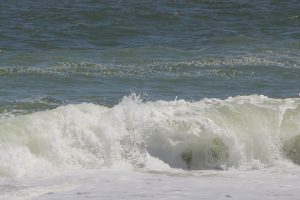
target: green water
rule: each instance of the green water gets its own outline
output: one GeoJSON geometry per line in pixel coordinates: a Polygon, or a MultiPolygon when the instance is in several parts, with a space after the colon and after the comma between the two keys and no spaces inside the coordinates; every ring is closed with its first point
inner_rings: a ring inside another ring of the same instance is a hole
{"type": "Polygon", "coordinates": [[[158,1],[140,1],[136,2],[116,1],[28,1],[0,1],[0,112],[5,115],[32,112],[39,110],[44,110],[71,103],[90,102],[111,106],[117,104],[123,96],[135,93],[140,94],[144,100],[172,100],[176,98],[194,101],[207,97],[226,98],[230,96],[260,94],[277,98],[296,97],[300,91],[300,28],[299,1],[158,1]]]}

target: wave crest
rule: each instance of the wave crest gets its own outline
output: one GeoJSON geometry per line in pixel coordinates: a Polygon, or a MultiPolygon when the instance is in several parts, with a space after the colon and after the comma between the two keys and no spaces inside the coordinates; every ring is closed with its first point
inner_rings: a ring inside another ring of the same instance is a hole
{"type": "Polygon", "coordinates": [[[207,169],[224,169],[231,167],[271,166],[283,161],[291,160],[299,165],[299,159],[300,99],[273,99],[258,95],[234,97],[225,100],[215,99],[205,99],[195,102],[188,102],[183,100],[169,101],[144,102],[134,95],[123,99],[119,104],[111,108],[87,103],[63,106],[52,110],[34,113],[0,120],[0,175],[5,176],[20,177],[42,175],[77,169],[92,169],[106,167],[121,167],[139,168],[143,167],[151,169],[153,165],[153,159],[160,160],[161,165],[167,165],[173,168],[196,170],[207,169]]]}

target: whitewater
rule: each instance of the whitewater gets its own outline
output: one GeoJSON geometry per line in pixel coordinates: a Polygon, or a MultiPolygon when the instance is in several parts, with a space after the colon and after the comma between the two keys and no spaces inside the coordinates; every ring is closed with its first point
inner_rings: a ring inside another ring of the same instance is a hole
{"type": "Polygon", "coordinates": [[[22,115],[2,117],[0,123],[0,199],[144,199],[229,199],[297,199],[300,192],[299,180],[300,170],[298,166],[300,162],[300,98],[275,99],[260,95],[230,97],[224,100],[214,98],[191,102],[183,100],[165,101],[144,101],[136,94],[124,97],[117,105],[110,107],[89,103],[71,104],[48,110],[22,115]]]}
{"type": "Polygon", "coordinates": [[[11,1],[0,1],[0,200],[65,200],[110,199],[215,200],[223,199],[254,200],[300,200],[300,194],[300,51],[300,0],[282,1],[209,0],[177,1],[162,0],[158,1],[86,1],[82,0],[70,1],[45,0],[11,1]]]}

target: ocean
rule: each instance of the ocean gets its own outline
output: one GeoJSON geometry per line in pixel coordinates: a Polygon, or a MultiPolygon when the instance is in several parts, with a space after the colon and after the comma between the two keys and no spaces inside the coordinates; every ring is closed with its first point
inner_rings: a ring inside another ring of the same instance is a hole
{"type": "Polygon", "coordinates": [[[4,0],[0,2],[0,200],[129,199],[239,199],[286,200],[300,199],[300,39],[300,1],[294,0],[288,1],[266,0],[259,1],[233,0],[181,0],[141,1],[55,0],[24,1],[4,0]]]}

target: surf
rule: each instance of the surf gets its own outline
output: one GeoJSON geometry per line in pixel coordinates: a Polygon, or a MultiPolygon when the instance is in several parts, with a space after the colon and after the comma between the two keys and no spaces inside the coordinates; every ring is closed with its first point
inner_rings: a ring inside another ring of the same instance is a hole
{"type": "Polygon", "coordinates": [[[0,177],[22,177],[47,176],[75,170],[113,168],[146,169],[150,170],[165,169],[202,170],[206,169],[219,170],[225,170],[233,168],[242,169],[254,169],[285,164],[300,164],[300,134],[300,102],[298,98],[275,99],[260,95],[230,97],[224,100],[212,98],[193,102],[184,100],[164,101],[144,101],[134,94],[124,97],[120,103],[112,107],[108,107],[89,103],[71,104],[54,109],[0,119],[0,177]]]}

